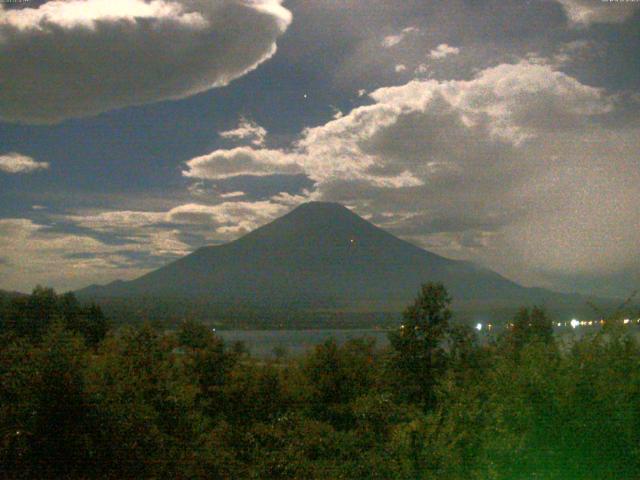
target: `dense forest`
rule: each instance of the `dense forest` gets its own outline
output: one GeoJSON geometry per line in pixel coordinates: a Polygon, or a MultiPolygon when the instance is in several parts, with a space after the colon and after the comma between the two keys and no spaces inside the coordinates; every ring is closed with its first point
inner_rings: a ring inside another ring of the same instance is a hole
{"type": "Polygon", "coordinates": [[[442,284],[426,284],[403,314],[402,324],[390,334],[390,346],[382,350],[365,338],[340,345],[330,340],[299,358],[279,352],[268,360],[252,358],[240,344],[227,345],[204,325],[189,320],[170,332],[146,326],[110,328],[99,307],[80,305],[73,296],[38,287],[30,296],[8,296],[0,301],[0,476],[7,478],[71,478],[370,479],[639,479],[640,473],[640,347],[628,328],[612,319],[599,331],[565,343],[553,335],[551,319],[540,308],[522,309],[505,331],[486,342],[479,342],[473,329],[451,322],[450,299],[442,284]]]}

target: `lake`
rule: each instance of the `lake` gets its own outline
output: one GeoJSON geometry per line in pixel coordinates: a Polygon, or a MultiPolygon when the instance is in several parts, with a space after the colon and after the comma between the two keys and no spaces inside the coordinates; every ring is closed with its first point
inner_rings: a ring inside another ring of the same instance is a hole
{"type": "MultiPolygon", "coordinates": [[[[389,343],[386,330],[366,329],[311,329],[309,330],[219,330],[215,333],[229,343],[240,341],[244,342],[250,353],[257,357],[266,358],[274,356],[274,349],[282,348],[290,355],[299,355],[331,338],[335,339],[339,345],[353,338],[371,338],[375,340],[378,347],[386,347],[389,343]]],[[[591,327],[582,327],[574,330],[570,327],[554,328],[556,334],[562,340],[569,343],[586,335],[593,334],[599,330],[599,326],[595,325],[591,327]]],[[[489,334],[483,332],[478,334],[480,342],[486,342],[497,334],[489,334]]],[[[638,325],[633,324],[629,326],[635,337],[639,337],[638,325]]]]}
{"type": "Polygon", "coordinates": [[[363,329],[344,330],[338,329],[319,329],[315,330],[220,330],[215,333],[228,343],[243,341],[252,355],[259,357],[269,357],[274,355],[274,348],[284,348],[289,355],[298,355],[331,338],[335,339],[338,344],[342,344],[351,339],[364,337],[374,339],[377,346],[382,347],[388,345],[387,332],[383,330],[363,329]]]}

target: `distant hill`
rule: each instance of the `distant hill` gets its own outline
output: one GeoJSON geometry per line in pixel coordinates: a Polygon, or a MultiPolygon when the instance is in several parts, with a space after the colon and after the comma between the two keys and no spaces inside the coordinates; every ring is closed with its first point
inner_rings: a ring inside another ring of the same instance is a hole
{"type": "Polygon", "coordinates": [[[366,312],[399,312],[415,295],[420,285],[427,281],[442,281],[454,299],[454,306],[463,310],[491,311],[536,303],[563,309],[584,306],[585,299],[577,295],[567,295],[538,288],[526,288],[492,271],[467,262],[448,259],[425,250],[398,238],[368,222],[341,205],[333,203],[312,202],[301,205],[282,217],[232,242],[218,246],[203,247],[180,259],[131,281],[117,281],[104,286],[91,286],[77,292],[80,298],[96,300],[155,298],[204,302],[226,308],[261,308],[366,312]]]}
{"type": "Polygon", "coordinates": [[[0,288],[0,300],[8,300],[19,297],[25,297],[28,295],[23,293],[14,291],[10,291],[2,290],[0,288]]]}

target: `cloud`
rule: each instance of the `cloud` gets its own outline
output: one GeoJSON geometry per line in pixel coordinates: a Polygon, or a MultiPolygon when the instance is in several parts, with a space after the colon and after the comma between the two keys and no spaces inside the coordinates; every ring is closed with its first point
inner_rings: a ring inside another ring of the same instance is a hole
{"type": "Polygon", "coordinates": [[[574,40],[560,45],[558,52],[554,55],[553,59],[556,65],[562,66],[563,65],[572,63],[579,59],[589,58],[589,56],[594,56],[600,53],[601,48],[594,42],[586,40],[574,40]]]}
{"type": "Polygon", "coordinates": [[[239,141],[243,141],[247,140],[252,144],[256,146],[263,146],[267,133],[266,129],[254,122],[242,117],[239,122],[237,128],[231,130],[220,132],[219,135],[224,138],[239,141]]]}
{"type": "Polygon", "coordinates": [[[233,198],[242,197],[246,195],[246,193],[242,191],[232,191],[234,192],[229,192],[220,194],[220,198],[226,199],[231,198],[233,198]]]}
{"type": "Polygon", "coordinates": [[[193,178],[216,180],[243,175],[254,175],[293,174],[300,173],[301,169],[294,156],[277,150],[261,149],[255,149],[251,147],[239,147],[231,150],[217,150],[207,155],[197,157],[186,162],[187,169],[182,172],[183,176],[193,178]]]}
{"type": "Polygon", "coordinates": [[[121,211],[111,211],[101,212],[94,214],[75,215],[66,216],[65,219],[92,230],[99,232],[120,232],[125,235],[128,232],[134,232],[141,227],[153,225],[164,221],[166,216],[164,212],[123,210],[121,211]]]}
{"type": "Polygon", "coordinates": [[[264,201],[250,202],[237,201],[233,202],[226,202],[216,205],[186,204],[171,209],[167,214],[168,220],[178,223],[202,225],[208,225],[214,229],[217,236],[218,241],[233,238],[241,234],[249,232],[288,211],[290,207],[285,203],[280,203],[269,200],[264,201]]]}
{"type": "Polygon", "coordinates": [[[15,152],[0,155],[0,171],[11,174],[27,173],[31,173],[38,170],[44,170],[49,168],[49,163],[45,162],[38,162],[28,156],[15,152]]]}
{"type": "Polygon", "coordinates": [[[640,180],[640,174],[634,159],[640,148],[640,127],[619,130],[595,128],[546,136],[547,144],[535,146],[535,154],[544,158],[533,176],[520,186],[519,199],[525,204],[531,205],[526,216],[516,220],[505,229],[503,242],[518,262],[527,266],[531,271],[558,275],[575,272],[582,275],[613,274],[631,267],[640,272],[640,262],[634,252],[640,251],[640,242],[635,227],[640,221],[640,213],[636,207],[640,199],[636,186],[640,180]]]}
{"type": "MultiPolygon", "coordinates": [[[[37,283],[49,285],[53,284],[62,289],[78,288],[94,281],[111,281],[116,276],[131,278],[145,272],[137,266],[132,266],[128,258],[122,255],[122,246],[108,245],[89,236],[54,232],[50,229],[24,218],[0,219],[0,248],[6,261],[0,264],[0,287],[28,291],[37,283]]],[[[138,248],[134,244],[126,248],[138,248]]]]}
{"type": "Polygon", "coordinates": [[[459,48],[450,46],[445,43],[439,45],[434,49],[431,50],[428,55],[428,58],[432,59],[437,60],[443,59],[451,55],[457,55],[461,52],[459,48]]]}
{"type": "Polygon", "coordinates": [[[406,27],[398,34],[385,36],[381,44],[385,48],[390,48],[395,46],[402,42],[408,35],[417,33],[421,30],[415,27],[406,27]]]}
{"type": "Polygon", "coordinates": [[[429,65],[422,63],[420,63],[414,70],[414,74],[415,78],[420,79],[431,78],[433,73],[431,70],[429,65]]]}
{"type": "Polygon", "coordinates": [[[484,70],[473,81],[453,83],[459,88],[449,88],[445,94],[454,106],[464,111],[466,121],[481,122],[485,119],[489,120],[491,132],[495,135],[516,143],[543,131],[556,130],[560,128],[576,128],[584,124],[591,116],[604,114],[613,110],[613,99],[607,97],[602,89],[582,84],[574,78],[548,65],[537,65],[524,60],[516,64],[504,64],[484,70]]]}
{"type": "Polygon", "coordinates": [[[596,23],[622,23],[632,16],[638,7],[637,2],[627,1],[585,0],[557,0],[562,6],[568,18],[571,25],[575,27],[586,27],[596,23]]]}
{"type": "Polygon", "coordinates": [[[13,122],[30,123],[55,123],[70,118],[92,115],[127,106],[187,97],[228,83],[255,68],[275,53],[277,39],[291,23],[291,13],[281,6],[279,0],[151,0],[55,0],[33,8],[7,10],[0,7],[0,119],[13,122]]]}
{"type": "Polygon", "coordinates": [[[605,50],[603,45],[593,41],[581,39],[559,44],[548,56],[542,55],[538,52],[531,52],[527,53],[526,57],[529,62],[542,65],[550,65],[555,68],[558,69],[595,60],[599,57],[605,57],[605,50]]]}
{"type": "Polygon", "coordinates": [[[516,64],[503,64],[483,71],[470,81],[412,81],[402,86],[381,88],[371,93],[374,104],[354,109],[350,113],[321,126],[306,129],[292,150],[255,149],[248,147],[217,151],[188,161],[184,176],[198,179],[218,180],[241,175],[297,174],[303,172],[320,185],[333,181],[345,182],[354,181],[382,188],[418,187],[427,184],[435,178],[448,178],[457,175],[458,170],[473,166],[479,157],[499,160],[516,146],[542,132],[564,128],[578,128],[590,116],[607,113],[614,107],[601,89],[587,86],[548,65],[539,65],[522,61],[516,64]]]}
{"type": "Polygon", "coordinates": [[[403,64],[397,64],[394,68],[394,69],[396,73],[400,73],[406,71],[407,69],[407,67],[403,64]]]}
{"type": "Polygon", "coordinates": [[[98,235],[110,237],[113,244],[125,245],[127,249],[169,259],[186,254],[196,248],[209,243],[218,243],[234,239],[239,235],[250,231],[285,213],[294,205],[303,202],[305,197],[282,193],[266,200],[256,201],[226,200],[217,204],[190,203],[178,205],[166,211],[133,211],[129,210],[117,211],[80,212],[70,215],[60,215],[55,217],[56,222],[61,225],[79,227],[87,235],[98,235]],[[184,243],[195,239],[195,243],[184,243]]]}
{"type": "Polygon", "coordinates": [[[391,35],[384,37],[384,38],[381,44],[384,48],[390,48],[398,44],[402,41],[403,37],[403,35],[391,35]]]}

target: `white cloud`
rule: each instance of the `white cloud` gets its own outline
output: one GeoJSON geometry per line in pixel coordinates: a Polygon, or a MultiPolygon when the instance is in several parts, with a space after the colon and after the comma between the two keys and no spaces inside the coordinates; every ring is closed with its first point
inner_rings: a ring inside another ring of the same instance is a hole
{"type": "Polygon", "coordinates": [[[281,203],[269,200],[264,201],[248,202],[239,201],[233,202],[225,202],[216,205],[186,204],[171,209],[167,214],[168,220],[177,223],[201,225],[208,225],[214,229],[216,241],[229,240],[249,232],[287,212],[290,207],[285,203],[281,203]]]}
{"type": "Polygon", "coordinates": [[[54,123],[70,118],[97,114],[122,107],[185,97],[224,85],[248,72],[273,55],[276,49],[275,41],[285,31],[291,20],[291,13],[281,6],[279,0],[171,0],[55,0],[33,8],[7,10],[0,6],[0,120],[27,123],[54,123]]]}
{"type": "Polygon", "coordinates": [[[443,59],[451,55],[457,55],[460,53],[460,49],[457,47],[453,47],[443,43],[439,45],[434,49],[429,52],[428,57],[432,59],[437,60],[443,59]]]}
{"type": "Polygon", "coordinates": [[[526,60],[516,64],[504,64],[485,70],[470,82],[453,82],[458,88],[448,88],[445,94],[453,105],[465,111],[465,121],[480,122],[485,118],[490,119],[491,130],[493,134],[517,143],[538,133],[542,130],[553,130],[579,126],[591,116],[610,112],[613,108],[613,100],[607,97],[601,89],[582,84],[574,78],[554,69],[552,66],[532,64],[526,60]]]}
{"type": "Polygon", "coordinates": [[[29,173],[39,170],[49,169],[49,163],[45,162],[38,162],[33,159],[34,158],[15,152],[0,155],[0,171],[3,172],[12,174],[29,173]]]}
{"type": "Polygon", "coordinates": [[[429,73],[429,66],[423,63],[420,63],[416,68],[414,72],[417,75],[424,75],[429,73]]]}
{"type": "Polygon", "coordinates": [[[266,129],[256,123],[245,118],[241,118],[238,125],[235,129],[230,130],[218,133],[220,136],[226,139],[230,139],[238,141],[243,141],[247,140],[252,144],[256,146],[263,146],[267,133],[266,129]]]}
{"type": "Polygon", "coordinates": [[[400,73],[406,71],[407,69],[407,67],[403,64],[397,64],[394,69],[396,73],[400,73]]]}
{"type": "Polygon", "coordinates": [[[229,192],[221,194],[220,193],[220,198],[226,199],[230,198],[234,198],[241,197],[246,195],[246,193],[242,191],[232,191],[234,192],[229,192]]]}
{"type": "Polygon", "coordinates": [[[119,252],[125,249],[136,248],[136,245],[108,245],[88,236],[53,232],[48,228],[34,223],[29,219],[0,219],[0,250],[5,261],[0,263],[0,288],[14,289],[29,291],[36,284],[55,285],[60,289],[72,289],[81,287],[96,281],[102,282],[111,281],[114,277],[129,278],[142,274],[143,270],[135,267],[127,266],[129,260],[119,252]]]}
{"type": "Polygon", "coordinates": [[[201,244],[189,245],[182,239],[184,235],[195,235],[202,241],[217,243],[234,239],[286,213],[292,206],[302,202],[306,197],[282,193],[269,199],[260,201],[242,201],[226,200],[217,204],[189,203],[175,206],[167,211],[120,211],[78,212],[72,215],[62,215],[54,218],[62,223],[69,223],[102,235],[110,236],[127,245],[126,249],[170,259],[188,253],[201,244]]]}
{"type": "Polygon", "coordinates": [[[380,44],[385,48],[390,48],[395,46],[402,42],[408,35],[418,33],[419,29],[415,27],[406,27],[398,34],[385,36],[380,44]]]}
{"type": "MultiPolygon", "coordinates": [[[[269,200],[252,202],[246,201],[227,201],[214,205],[191,203],[179,205],[167,211],[105,211],[94,213],[83,213],[62,216],[61,218],[74,224],[97,232],[114,234],[121,238],[136,239],[150,239],[160,231],[168,229],[180,230],[181,226],[192,225],[204,226],[214,233],[221,228],[238,228],[248,231],[283,212],[284,206],[292,202],[284,201],[285,197],[275,197],[273,201],[269,200]]],[[[185,250],[182,245],[179,250],[185,250]]]]}
{"type": "Polygon", "coordinates": [[[404,36],[402,35],[391,35],[384,37],[384,38],[381,44],[384,48],[390,48],[398,44],[403,40],[404,36]]]}
{"type": "Polygon", "coordinates": [[[277,150],[261,149],[255,149],[251,147],[240,147],[230,150],[217,150],[209,154],[194,158],[186,162],[187,169],[182,172],[185,177],[197,178],[211,180],[217,180],[242,175],[254,175],[291,174],[300,173],[301,169],[296,160],[295,156],[277,150]]]}
{"type": "Polygon", "coordinates": [[[121,248],[160,257],[172,258],[190,253],[191,247],[179,239],[181,231],[174,225],[170,225],[171,221],[168,217],[167,212],[153,211],[107,211],[56,216],[55,219],[82,227],[97,233],[115,237],[121,242],[125,242],[126,247],[121,248]]]}
{"type": "Polygon", "coordinates": [[[633,1],[582,0],[556,0],[562,5],[571,25],[575,27],[586,27],[592,24],[599,23],[621,23],[630,18],[638,7],[638,3],[633,1]]]}
{"type": "Polygon", "coordinates": [[[120,232],[124,234],[128,232],[134,232],[141,227],[150,226],[161,222],[165,220],[166,216],[164,212],[140,211],[135,211],[126,210],[122,211],[109,211],[90,214],[74,215],[69,215],[64,218],[84,227],[100,232],[120,232]]]}

